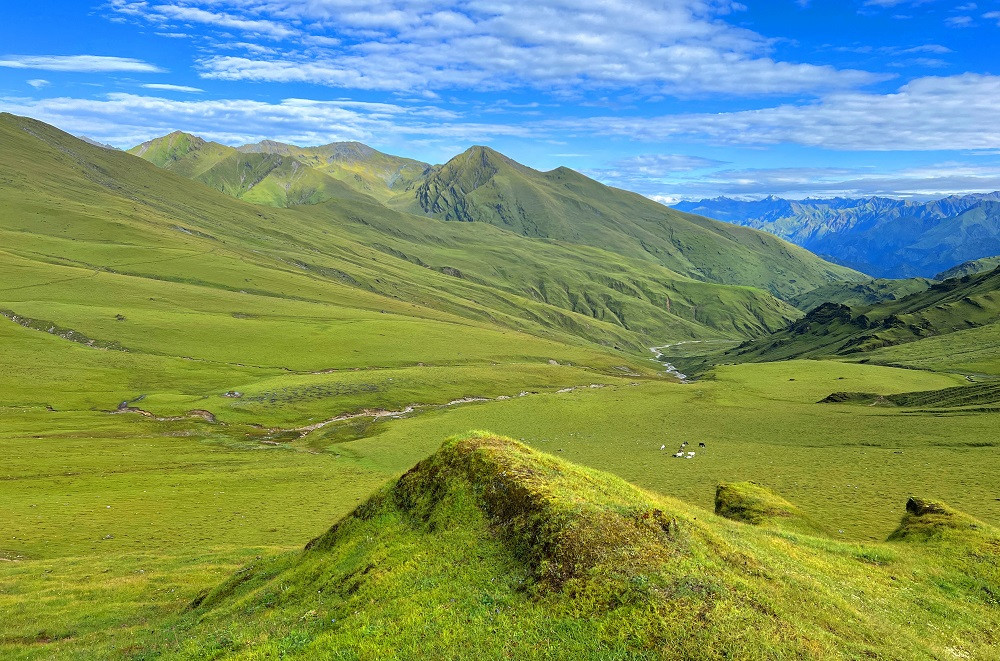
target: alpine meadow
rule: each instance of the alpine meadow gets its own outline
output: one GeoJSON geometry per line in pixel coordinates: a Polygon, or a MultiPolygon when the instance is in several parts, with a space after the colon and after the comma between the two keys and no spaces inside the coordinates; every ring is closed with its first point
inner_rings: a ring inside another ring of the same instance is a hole
{"type": "Polygon", "coordinates": [[[0,88],[0,660],[507,659],[1000,660],[1000,191],[999,79],[992,72],[1000,4],[899,0],[634,0],[457,3],[450,0],[114,0],[5,8],[0,88]]]}

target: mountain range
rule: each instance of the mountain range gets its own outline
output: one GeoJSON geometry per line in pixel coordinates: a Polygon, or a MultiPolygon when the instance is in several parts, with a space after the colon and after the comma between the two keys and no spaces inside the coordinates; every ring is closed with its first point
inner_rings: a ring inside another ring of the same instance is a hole
{"type": "Polygon", "coordinates": [[[932,277],[960,263],[1000,254],[1000,192],[949,197],[926,202],[879,197],[790,200],[774,197],[753,201],[738,200],[724,197],[677,203],[674,208],[766,231],[790,241],[830,260],[876,277],[889,278],[932,277]]]}
{"type": "MultiPolygon", "coordinates": [[[[637,194],[606,186],[564,167],[541,173],[486,147],[474,146],[438,167],[390,156],[356,143],[336,143],[310,149],[273,142],[231,148],[178,132],[136,146],[130,152],[157,165],[243,200],[276,206],[299,207],[337,199],[339,208],[348,203],[381,204],[380,216],[401,212],[463,223],[488,224],[523,237],[545,240],[548,245],[587,246],[669,270],[674,274],[699,281],[759,288],[782,299],[837,280],[861,280],[863,275],[816,258],[808,252],[767,234],[670,209],[637,194]]],[[[537,295],[545,297],[544,287],[535,287],[537,295]]]]}

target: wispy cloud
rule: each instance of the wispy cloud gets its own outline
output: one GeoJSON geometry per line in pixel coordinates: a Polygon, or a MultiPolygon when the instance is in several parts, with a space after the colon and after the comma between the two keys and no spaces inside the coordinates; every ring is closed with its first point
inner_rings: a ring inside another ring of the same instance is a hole
{"type": "Polygon", "coordinates": [[[547,122],[550,128],[594,132],[652,141],[688,138],[716,144],[761,146],[786,143],[840,150],[878,151],[913,150],[964,150],[1000,148],[1000,128],[997,124],[995,99],[1000,97],[1000,76],[965,74],[959,76],[918,78],[900,87],[896,93],[883,95],[853,92],[831,94],[816,102],[802,105],[783,105],[755,110],[709,114],[683,114],[655,117],[634,117],[612,116],[547,122]]]}
{"type": "Polygon", "coordinates": [[[610,185],[642,192],[661,189],[663,183],[671,181],[678,173],[684,173],[718,167],[727,164],[723,161],[684,154],[646,154],[618,160],[606,167],[586,170],[585,174],[610,185]]]}
{"type": "Polygon", "coordinates": [[[98,99],[63,97],[42,99],[0,98],[0,108],[8,112],[32,116],[75,134],[83,134],[122,148],[180,129],[228,144],[241,144],[269,138],[306,146],[344,140],[375,141],[382,144],[443,141],[464,143],[487,142],[502,136],[529,137],[535,134],[531,128],[462,121],[454,112],[431,106],[411,106],[353,101],[324,101],[292,98],[274,102],[241,99],[181,100],[114,92],[98,99]]]}
{"type": "Polygon", "coordinates": [[[9,55],[0,57],[0,67],[5,67],[19,69],[36,69],[53,71],[98,73],[111,72],[143,72],[150,73],[163,72],[164,70],[157,66],[138,59],[121,57],[86,55],[9,55]]]}
{"type": "Polygon", "coordinates": [[[607,0],[563,0],[541,3],[475,0],[311,0],[190,0],[179,5],[113,0],[110,8],[122,15],[158,24],[173,21],[198,22],[215,28],[295,42],[266,57],[207,56],[199,61],[200,74],[209,79],[312,83],[345,88],[407,92],[461,88],[494,89],[533,87],[568,94],[590,89],[629,89],[633,94],[689,96],[709,92],[738,96],[819,92],[856,87],[888,78],[875,73],[773,59],[770,39],[725,21],[724,16],[742,10],[741,4],[727,0],[607,0]]]}
{"type": "Polygon", "coordinates": [[[952,194],[1000,191],[1000,175],[994,163],[981,165],[959,162],[943,162],[927,166],[879,172],[861,168],[827,168],[801,167],[722,170],[696,179],[675,181],[648,194],[675,201],[681,199],[699,199],[723,195],[737,197],[759,198],[768,195],[790,198],[845,196],[854,197],[877,195],[896,197],[939,197],[952,194]]]}
{"type": "Polygon", "coordinates": [[[26,81],[28,85],[36,89],[40,89],[49,85],[50,85],[50,81],[43,79],[31,79],[26,81]]]}
{"type": "Polygon", "coordinates": [[[162,84],[152,83],[150,84],[143,84],[142,87],[148,89],[167,91],[173,91],[189,93],[200,93],[205,91],[200,88],[189,86],[169,84],[162,84]]]}

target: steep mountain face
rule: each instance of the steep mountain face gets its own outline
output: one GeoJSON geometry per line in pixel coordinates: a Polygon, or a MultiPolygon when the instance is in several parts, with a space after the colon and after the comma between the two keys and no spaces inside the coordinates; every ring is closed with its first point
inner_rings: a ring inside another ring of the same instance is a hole
{"type": "Polygon", "coordinates": [[[889,278],[930,277],[958,263],[1000,253],[1000,193],[949,197],[929,202],[918,202],[876,197],[861,199],[835,198],[794,201],[771,197],[756,201],[743,201],[724,198],[678,203],[674,208],[764,230],[793,242],[829,259],[876,276],[889,278]]]}
{"type": "Polygon", "coordinates": [[[473,147],[445,164],[431,170],[420,184],[389,202],[392,206],[448,220],[485,222],[526,236],[599,247],[619,254],[659,264],[684,275],[704,281],[757,287],[786,298],[837,280],[861,279],[860,274],[824,261],[807,252],[767,234],[672,210],[637,194],[606,186],[564,167],[543,173],[524,166],[486,147],[473,147]]]}
{"type": "Polygon", "coordinates": [[[896,301],[856,307],[838,303],[826,303],[817,307],[782,331],[746,343],[728,352],[721,361],[766,361],[805,357],[848,356],[859,359],[885,348],[954,335],[951,352],[956,357],[964,350],[966,341],[972,341],[976,349],[987,346],[980,341],[1000,327],[1000,267],[992,271],[950,279],[896,301]]]}

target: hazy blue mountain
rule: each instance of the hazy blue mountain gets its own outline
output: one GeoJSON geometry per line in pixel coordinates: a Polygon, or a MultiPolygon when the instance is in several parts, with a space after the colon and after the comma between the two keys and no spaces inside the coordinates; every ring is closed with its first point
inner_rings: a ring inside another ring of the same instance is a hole
{"type": "Polygon", "coordinates": [[[878,277],[898,278],[915,277],[931,277],[958,264],[1000,254],[1000,192],[947,197],[924,202],[877,197],[859,199],[841,198],[793,200],[771,197],[754,201],[738,200],[724,197],[675,204],[676,209],[767,231],[806,248],[828,259],[878,277]]]}

